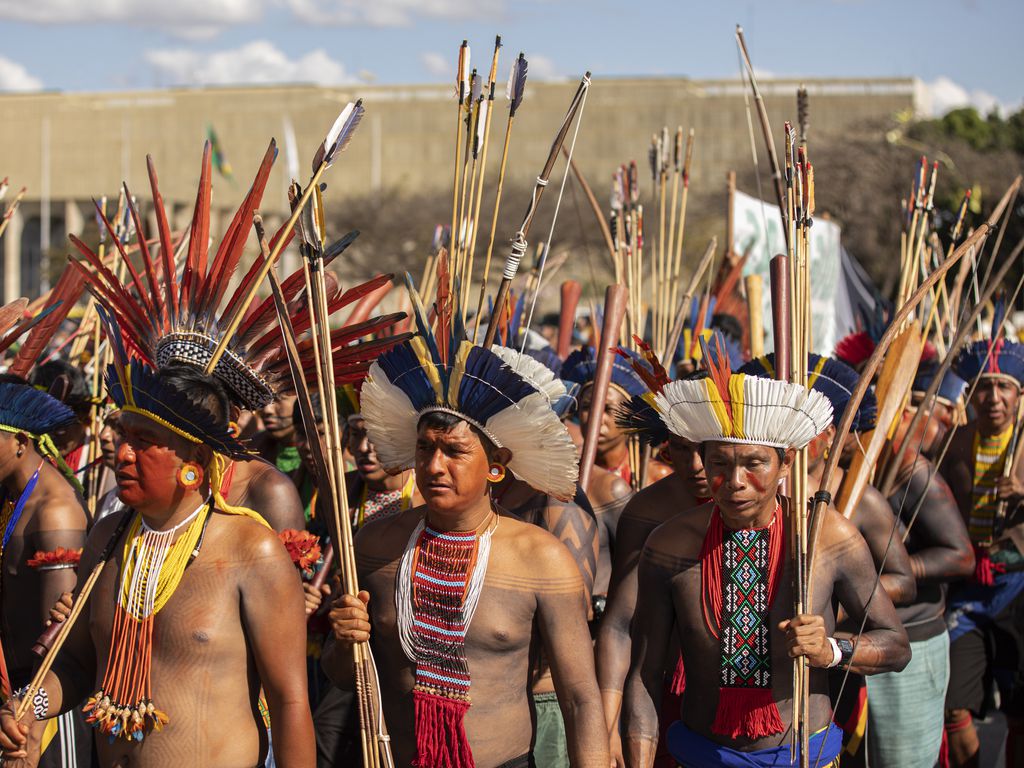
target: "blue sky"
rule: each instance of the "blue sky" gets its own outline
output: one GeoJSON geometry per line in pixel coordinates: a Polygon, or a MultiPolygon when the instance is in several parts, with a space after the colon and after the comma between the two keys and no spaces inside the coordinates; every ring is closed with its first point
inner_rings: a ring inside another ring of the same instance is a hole
{"type": "Polygon", "coordinates": [[[938,110],[970,101],[986,109],[994,104],[1015,108],[1024,100],[1022,34],[1024,30],[1024,3],[1019,0],[759,0],[615,0],[214,0],[0,0],[0,89],[114,90],[168,86],[284,81],[414,83],[443,81],[452,77],[459,42],[468,37],[479,60],[487,57],[496,32],[504,36],[507,63],[518,50],[526,51],[535,77],[577,76],[589,68],[598,76],[683,75],[694,77],[733,77],[737,71],[733,31],[736,22],[744,26],[755,65],[761,72],[787,76],[915,76],[925,82],[938,110]]]}

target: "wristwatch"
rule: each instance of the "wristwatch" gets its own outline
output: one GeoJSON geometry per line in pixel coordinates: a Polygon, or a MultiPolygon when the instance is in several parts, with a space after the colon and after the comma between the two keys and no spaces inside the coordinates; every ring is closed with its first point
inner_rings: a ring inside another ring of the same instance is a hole
{"type": "Polygon", "coordinates": [[[839,638],[834,639],[840,651],[840,657],[839,666],[848,666],[852,658],[854,651],[854,644],[851,639],[839,638]]]}

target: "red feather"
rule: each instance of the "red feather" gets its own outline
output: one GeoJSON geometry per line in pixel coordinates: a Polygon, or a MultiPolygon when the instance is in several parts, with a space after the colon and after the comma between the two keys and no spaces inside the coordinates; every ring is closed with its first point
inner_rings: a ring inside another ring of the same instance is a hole
{"type": "Polygon", "coordinates": [[[164,282],[166,293],[166,304],[172,318],[177,318],[179,309],[178,304],[179,300],[174,257],[175,250],[172,243],[170,230],[162,197],[159,191],[156,170],[151,156],[147,155],[147,167],[150,181],[160,243],[164,282]]]}
{"type": "Polygon", "coordinates": [[[248,193],[237,210],[227,230],[215,255],[197,303],[207,314],[207,319],[212,318],[224,295],[229,281],[239,262],[249,235],[253,213],[259,208],[276,155],[276,142],[271,140],[248,193]]]}
{"type": "Polygon", "coordinates": [[[702,336],[699,340],[702,351],[702,362],[719,392],[731,421],[732,417],[731,398],[729,390],[731,371],[729,358],[724,346],[720,332],[715,331],[712,337],[710,346],[702,336]]]}
{"type": "MultiPolygon", "coordinates": [[[[94,204],[108,232],[129,272],[138,295],[142,303],[142,307],[149,316],[151,323],[157,323],[159,317],[148,293],[143,286],[141,277],[128,256],[123,244],[116,234],[100,205],[94,200],[94,204]]],[[[120,281],[111,284],[120,286],[120,281]]]]}
{"type": "Polygon", "coordinates": [[[50,303],[62,302],[37,325],[27,337],[9,368],[10,373],[25,378],[72,309],[80,297],[84,289],[84,281],[80,273],[76,270],[66,267],[53,290],[50,303]]]}
{"type": "Polygon", "coordinates": [[[140,250],[148,282],[150,286],[152,299],[155,306],[157,323],[162,322],[164,330],[170,330],[170,321],[165,304],[162,298],[159,284],[155,272],[154,266],[145,236],[140,215],[126,184],[124,186],[125,198],[135,226],[139,250],[140,250]]]}
{"type": "Polygon", "coordinates": [[[204,146],[200,180],[190,230],[190,236],[186,261],[183,275],[180,306],[182,310],[188,308],[193,311],[197,309],[191,302],[191,298],[198,290],[201,280],[205,277],[209,235],[209,211],[211,191],[211,143],[207,141],[204,146]]]}
{"type": "Polygon", "coordinates": [[[69,239],[93,269],[94,273],[85,269],[87,279],[113,301],[122,306],[124,316],[131,319],[130,327],[136,329],[133,335],[142,335],[148,328],[150,333],[156,334],[151,321],[147,316],[146,310],[126,291],[121,286],[120,282],[107,266],[83,243],[74,234],[69,234],[69,239]]]}

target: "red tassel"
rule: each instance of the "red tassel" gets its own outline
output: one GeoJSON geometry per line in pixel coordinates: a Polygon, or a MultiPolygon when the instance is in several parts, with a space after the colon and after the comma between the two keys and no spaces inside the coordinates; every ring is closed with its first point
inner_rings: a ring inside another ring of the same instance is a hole
{"type": "Polygon", "coordinates": [[[712,732],[734,739],[741,735],[752,740],[763,738],[783,732],[785,728],[770,688],[738,688],[732,687],[719,689],[719,700],[715,718],[711,728],[712,732]]]}
{"type": "Polygon", "coordinates": [[[990,587],[994,586],[994,580],[997,573],[1005,573],[1005,564],[992,562],[989,551],[985,547],[975,546],[975,557],[976,561],[975,570],[975,581],[982,586],[990,587]]]}
{"type": "Polygon", "coordinates": [[[476,768],[464,727],[464,718],[469,706],[469,702],[463,702],[418,691],[413,691],[414,706],[416,749],[415,768],[476,768]]]}
{"type": "Polygon", "coordinates": [[[673,674],[671,682],[670,691],[673,695],[680,696],[684,693],[686,685],[686,676],[683,658],[680,652],[673,674]]]}

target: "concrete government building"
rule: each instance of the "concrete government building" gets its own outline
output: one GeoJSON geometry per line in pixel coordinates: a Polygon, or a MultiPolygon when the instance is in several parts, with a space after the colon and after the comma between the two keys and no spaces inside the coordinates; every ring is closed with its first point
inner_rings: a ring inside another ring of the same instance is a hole
{"type": "MultiPolygon", "coordinates": [[[[291,85],[98,93],[0,94],[0,177],[9,176],[8,202],[22,185],[28,191],[2,240],[1,282],[4,302],[22,295],[36,297],[49,279],[41,268],[42,255],[66,250],[67,233],[80,233],[93,215],[91,199],[106,195],[115,200],[122,180],[126,181],[148,215],[150,194],[145,161],[147,152],[154,158],[165,203],[172,209],[172,227],[184,226],[192,210],[207,125],[213,126],[234,173],[234,184],[214,174],[214,217],[210,231],[219,234],[222,218],[237,206],[271,137],[276,137],[281,152],[270,178],[263,208],[271,226],[285,210],[290,161],[297,164],[300,183],[308,182],[310,158],[340,109],[350,100],[362,97],[367,113],[349,148],[327,177],[333,206],[348,196],[384,189],[451,194],[455,113],[452,87],[439,85],[328,87],[291,85]],[[286,121],[294,128],[297,161],[288,149],[286,121]]],[[[634,157],[640,166],[642,184],[648,184],[647,153],[652,133],[664,125],[696,130],[692,178],[695,185],[720,185],[729,168],[749,168],[751,158],[744,90],[739,80],[698,80],[667,78],[594,78],[574,156],[604,206],[609,175],[617,164],[634,157]]],[[[891,120],[894,114],[914,110],[914,79],[767,80],[760,84],[776,134],[786,119],[796,120],[795,90],[802,81],[810,93],[811,141],[891,120]]],[[[531,82],[514,123],[507,184],[527,184],[539,171],[578,82],[531,82]]],[[[495,183],[506,119],[504,93],[497,93],[488,162],[488,189],[495,183]]],[[[521,207],[512,203],[502,211],[519,217],[521,207]]]]}

